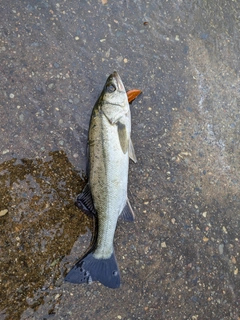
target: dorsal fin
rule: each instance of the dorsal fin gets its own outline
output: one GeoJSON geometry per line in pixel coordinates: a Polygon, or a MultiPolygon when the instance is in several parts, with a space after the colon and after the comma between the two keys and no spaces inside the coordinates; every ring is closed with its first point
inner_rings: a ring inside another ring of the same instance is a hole
{"type": "Polygon", "coordinates": [[[77,207],[81,209],[88,214],[91,214],[95,216],[97,215],[97,213],[94,207],[93,201],[89,184],[87,183],[83,190],[81,194],[78,195],[75,203],[77,207]]]}

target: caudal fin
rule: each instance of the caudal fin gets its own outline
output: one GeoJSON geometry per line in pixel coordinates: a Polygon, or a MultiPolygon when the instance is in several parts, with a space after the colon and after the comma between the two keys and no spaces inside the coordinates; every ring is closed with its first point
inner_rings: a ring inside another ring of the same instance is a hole
{"type": "Polygon", "coordinates": [[[120,276],[118,267],[114,252],[112,254],[109,259],[97,259],[93,256],[93,252],[90,252],[83,258],[75,264],[75,265],[69,272],[65,278],[65,281],[78,284],[83,283],[90,283],[93,281],[98,281],[107,287],[114,288],[120,288],[120,276]]]}

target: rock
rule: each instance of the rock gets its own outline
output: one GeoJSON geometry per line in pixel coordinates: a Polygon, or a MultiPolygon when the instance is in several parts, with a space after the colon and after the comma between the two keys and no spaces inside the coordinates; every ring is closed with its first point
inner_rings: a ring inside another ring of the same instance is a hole
{"type": "Polygon", "coordinates": [[[0,213],[0,217],[5,215],[9,212],[8,211],[7,209],[3,209],[5,210],[1,210],[0,213]]]}

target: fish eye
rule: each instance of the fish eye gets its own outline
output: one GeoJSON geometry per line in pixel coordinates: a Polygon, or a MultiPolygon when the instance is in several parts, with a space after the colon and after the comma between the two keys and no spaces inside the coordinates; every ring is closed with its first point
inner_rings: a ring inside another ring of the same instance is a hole
{"type": "Polygon", "coordinates": [[[109,93],[113,93],[116,89],[116,87],[112,84],[108,84],[106,87],[107,92],[109,93]]]}

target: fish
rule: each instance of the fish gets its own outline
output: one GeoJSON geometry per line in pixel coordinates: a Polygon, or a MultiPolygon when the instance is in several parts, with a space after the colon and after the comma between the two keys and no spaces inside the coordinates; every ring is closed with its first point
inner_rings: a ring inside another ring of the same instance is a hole
{"type": "Polygon", "coordinates": [[[97,233],[92,246],[83,257],[79,259],[66,276],[65,281],[78,284],[83,283],[90,283],[97,281],[110,288],[119,288],[121,282],[120,277],[120,273],[114,250],[114,236],[118,220],[120,218],[130,221],[134,221],[134,213],[129,201],[127,193],[128,183],[129,157],[135,162],[137,161],[133,145],[131,139],[131,115],[127,92],[118,73],[115,70],[107,79],[102,91],[93,108],[89,125],[88,140],[88,166],[87,171],[88,181],[82,192],[77,198],[76,205],[87,213],[95,217],[97,233]]]}

